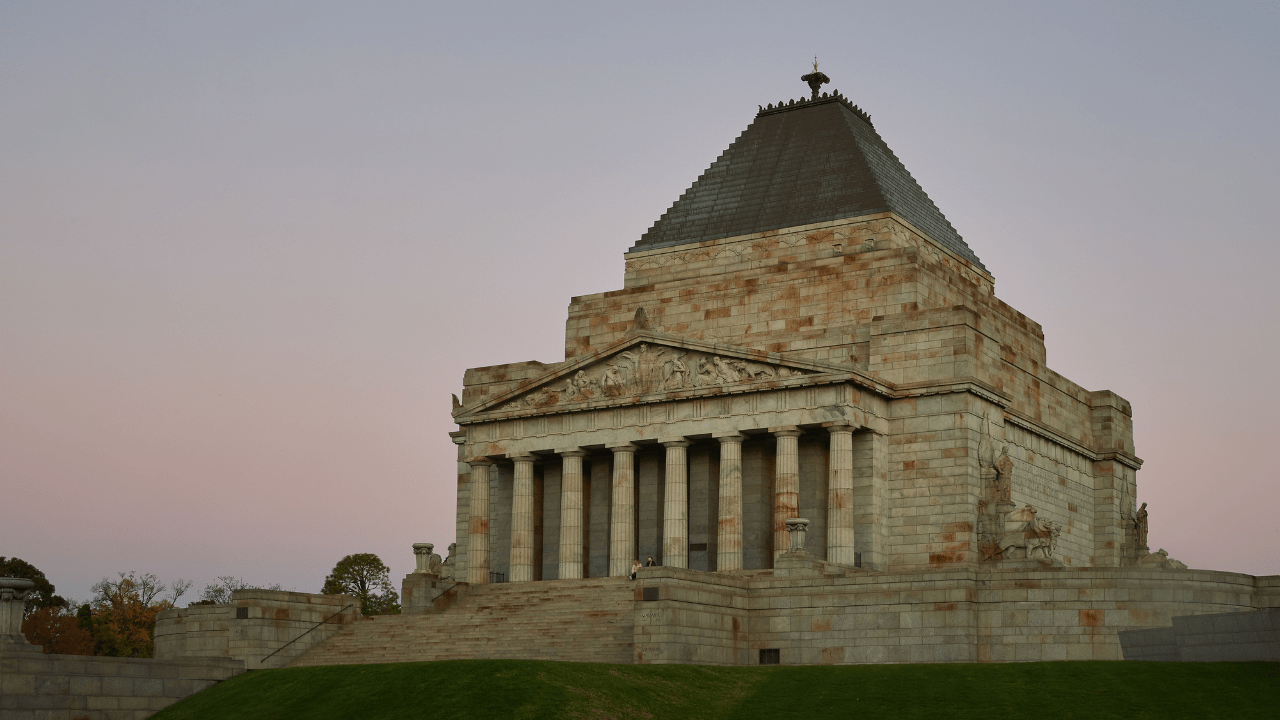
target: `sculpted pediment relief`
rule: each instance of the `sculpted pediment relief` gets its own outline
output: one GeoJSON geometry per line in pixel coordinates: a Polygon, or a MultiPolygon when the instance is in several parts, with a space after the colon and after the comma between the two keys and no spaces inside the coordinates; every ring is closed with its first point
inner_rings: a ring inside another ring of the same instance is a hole
{"type": "Polygon", "coordinates": [[[511,392],[465,411],[466,415],[494,411],[518,411],[543,408],[571,407],[578,404],[717,388],[748,390],[751,386],[784,381],[827,372],[840,372],[845,370],[810,362],[784,360],[775,355],[652,333],[646,333],[538,380],[530,387],[511,392]]]}

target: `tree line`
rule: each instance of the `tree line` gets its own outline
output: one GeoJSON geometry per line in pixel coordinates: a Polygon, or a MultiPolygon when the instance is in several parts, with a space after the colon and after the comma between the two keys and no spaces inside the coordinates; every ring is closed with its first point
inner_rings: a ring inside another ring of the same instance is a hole
{"type": "MultiPolygon", "coordinates": [[[[178,601],[191,590],[192,582],[180,579],[166,584],[150,573],[122,572],[115,578],[104,578],[92,587],[93,597],[87,602],[74,602],[57,595],[55,587],[41,570],[20,559],[0,556],[0,576],[31,579],[36,585],[24,605],[23,634],[31,644],[44,645],[44,653],[153,658],[156,617],[161,612],[178,606],[178,601]]],[[[359,598],[365,615],[400,613],[399,598],[389,580],[389,568],[373,553],[346,555],[326,577],[321,590],[323,594],[349,594],[359,598]]],[[[224,576],[205,586],[198,600],[190,601],[187,606],[231,603],[234,590],[249,589],[282,590],[279,584],[264,587],[250,586],[241,578],[224,576]]]]}

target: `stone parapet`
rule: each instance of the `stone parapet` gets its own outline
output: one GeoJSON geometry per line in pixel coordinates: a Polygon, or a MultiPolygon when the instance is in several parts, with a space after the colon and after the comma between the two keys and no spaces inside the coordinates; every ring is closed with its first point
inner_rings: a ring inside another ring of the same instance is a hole
{"type": "Polygon", "coordinates": [[[279,667],[360,616],[359,601],[348,595],[328,595],[266,590],[238,590],[233,592],[233,602],[219,605],[198,605],[161,612],[157,617],[155,633],[155,655],[161,659],[224,657],[242,661],[248,669],[279,667]]]}

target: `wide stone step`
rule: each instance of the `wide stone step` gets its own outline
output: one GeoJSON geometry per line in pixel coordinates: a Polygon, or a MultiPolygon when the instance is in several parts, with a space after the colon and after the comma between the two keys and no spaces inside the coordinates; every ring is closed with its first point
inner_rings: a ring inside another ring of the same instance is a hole
{"type": "Polygon", "coordinates": [[[424,615],[377,616],[356,621],[295,659],[293,666],[490,658],[547,659],[588,662],[630,663],[633,657],[634,582],[613,578],[474,586],[444,612],[424,615]]]}

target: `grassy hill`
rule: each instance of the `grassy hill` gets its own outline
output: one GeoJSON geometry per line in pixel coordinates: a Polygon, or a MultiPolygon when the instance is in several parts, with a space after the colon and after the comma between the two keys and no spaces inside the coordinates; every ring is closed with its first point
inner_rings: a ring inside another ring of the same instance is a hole
{"type": "Polygon", "coordinates": [[[1083,662],[996,664],[727,667],[676,665],[608,665],[512,660],[466,660],[458,661],[320,667],[252,671],[212,687],[153,716],[156,720],[449,718],[459,720],[505,718],[579,718],[597,720],[633,718],[731,720],[750,718],[851,718],[1025,720],[1029,718],[1231,718],[1280,718],[1280,663],[1173,663],[1083,662]]]}

